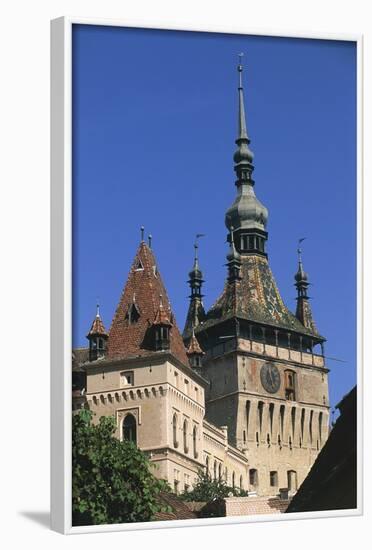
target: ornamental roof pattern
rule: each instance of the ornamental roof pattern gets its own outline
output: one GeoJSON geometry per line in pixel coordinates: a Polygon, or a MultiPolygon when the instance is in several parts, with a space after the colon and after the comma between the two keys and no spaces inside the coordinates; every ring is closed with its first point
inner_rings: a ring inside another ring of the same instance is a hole
{"type": "Polygon", "coordinates": [[[226,282],[223,292],[208,312],[205,321],[199,331],[220,321],[236,316],[255,322],[275,326],[304,334],[319,336],[314,325],[305,327],[285,305],[282,299],[266,257],[258,255],[241,256],[241,280],[230,283],[226,282]]]}
{"type": "Polygon", "coordinates": [[[175,357],[185,365],[189,366],[185,348],[171,308],[167,294],[153,252],[143,240],[140,244],[130,270],[129,275],[114,316],[109,333],[107,352],[108,359],[144,356],[162,352],[155,352],[151,330],[161,311],[162,318],[166,317],[171,326],[169,333],[170,351],[175,357]],[[134,309],[136,314],[134,318],[131,318],[131,313],[134,309]]]}

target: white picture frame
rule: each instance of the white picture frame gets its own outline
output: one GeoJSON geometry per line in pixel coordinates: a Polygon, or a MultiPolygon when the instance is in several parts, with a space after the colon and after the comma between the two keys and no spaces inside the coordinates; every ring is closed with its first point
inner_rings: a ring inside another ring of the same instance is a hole
{"type": "Polygon", "coordinates": [[[357,270],[358,292],[357,298],[358,316],[357,376],[358,400],[358,507],[354,510],[328,512],[294,513],[289,516],[281,515],[189,520],[168,522],[164,521],[144,523],[103,525],[76,527],[71,526],[71,429],[72,407],[71,399],[72,305],[72,159],[71,147],[72,139],[72,92],[72,28],[74,24],[134,27],[123,20],[98,19],[62,17],[51,22],[51,175],[52,185],[51,202],[52,224],[51,249],[51,318],[52,322],[51,337],[51,525],[54,530],[66,534],[178,527],[189,525],[212,525],[266,521],[291,521],[297,519],[358,515],[362,513],[363,488],[362,477],[362,413],[363,393],[362,356],[362,144],[362,69],[363,35],[319,34],[303,34],[281,31],[250,29],[242,25],[226,28],[179,28],[139,25],[141,28],[188,31],[253,34],[257,35],[355,41],[357,46],[357,198],[358,214],[357,241],[358,261],[357,270]]]}

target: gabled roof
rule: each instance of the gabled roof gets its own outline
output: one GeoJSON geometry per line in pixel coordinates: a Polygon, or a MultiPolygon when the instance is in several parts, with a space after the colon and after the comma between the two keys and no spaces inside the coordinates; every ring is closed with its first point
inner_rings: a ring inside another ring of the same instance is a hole
{"type": "Polygon", "coordinates": [[[271,325],[305,334],[321,337],[309,327],[305,327],[285,305],[281,297],[266,257],[252,254],[252,255],[241,255],[241,280],[232,283],[226,282],[222,294],[208,312],[206,320],[201,327],[205,328],[226,319],[236,316],[250,320],[258,323],[271,325]]]}
{"type": "Polygon", "coordinates": [[[109,334],[107,359],[143,356],[161,352],[155,352],[152,335],[154,323],[159,320],[159,315],[165,320],[165,316],[171,324],[169,335],[170,341],[170,352],[185,365],[189,364],[182,338],[172,312],[166,290],[157,267],[156,260],[152,251],[146,243],[142,240],[135,256],[128,278],[113,319],[109,334]],[[138,314],[133,321],[129,313],[134,303],[138,314]]]}

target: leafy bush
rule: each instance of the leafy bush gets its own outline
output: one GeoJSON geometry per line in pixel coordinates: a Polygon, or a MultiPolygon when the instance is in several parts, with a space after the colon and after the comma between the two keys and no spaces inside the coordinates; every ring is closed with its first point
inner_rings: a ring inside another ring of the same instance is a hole
{"type": "Polygon", "coordinates": [[[231,496],[247,496],[249,492],[238,488],[228,486],[223,479],[212,479],[208,472],[199,469],[197,482],[191,491],[184,491],[180,496],[183,500],[188,501],[208,502],[214,500],[212,499],[225,498],[231,496]]]}
{"type": "Polygon", "coordinates": [[[141,522],[153,520],[155,512],[165,511],[157,497],[161,491],[170,491],[165,481],[159,480],[150,472],[149,467],[150,463],[145,454],[138,449],[132,442],[121,442],[114,435],[116,425],[113,417],[101,417],[97,426],[92,424],[92,413],[87,410],[83,410],[73,416],[72,427],[72,522],[74,526],[132,522],[141,522]]]}

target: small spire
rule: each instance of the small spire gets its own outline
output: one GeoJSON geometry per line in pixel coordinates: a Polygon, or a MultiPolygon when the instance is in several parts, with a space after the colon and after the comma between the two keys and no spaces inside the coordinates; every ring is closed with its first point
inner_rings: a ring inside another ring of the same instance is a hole
{"type": "Polygon", "coordinates": [[[145,229],[143,225],[142,225],[140,229],[141,233],[141,242],[144,242],[144,229],[145,229]]]}
{"type": "Polygon", "coordinates": [[[238,134],[238,138],[241,139],[249,140],[247,132],[245,114],[242,76],[243,71],[242,58],[244,53],[238,54],[239,59],[239,63],[237,68],[239,76],[239,88],[238,86],[239,94],[239,108],[238,127],[239,129],[238,134]]]}
{"type": "Polygon", "coordinates": [[[241,279],[240,272],[241,262],[241,258],[240,254],[236,250],[234,240],[234,234],[233,236],[234,231],[233,226],[230,226],[230,249],[226,257],[227,258],[228,274],[228,281],[231,282],[237,281],[241,279]]]}
{"type": "Polygon", "coordinates": [[[295,275],[295,285],[297,289],[297,299],[296,316],[303,325],[314,333],[317,333],[317,329],[314,320],[313,320],[311,308],[309,302],[309,297],[307,293],[307,290],[309,286],[308,277],[303,267],[302,256],[302,250],[300,247],[301,242],[305,240],[305,237],[298,240],[297,256],[298,254],[298,269],[295,275]]]}
{"type": "Polygon", "coordinates": [[[152,236],[150,233],[148,236],[148,243],[150,250],[152,246],[152,236]]]}
{"type": "Polygon", "coordinates": [[[98,302],[97,301],[96,308],[96,318],[100,318],[100,307],[98,302]]]}

